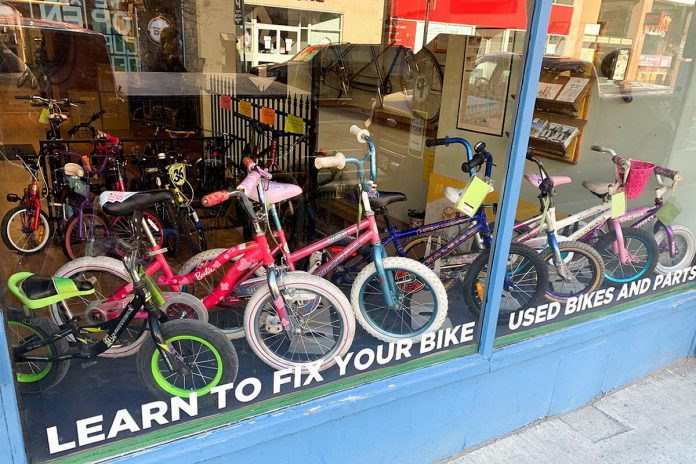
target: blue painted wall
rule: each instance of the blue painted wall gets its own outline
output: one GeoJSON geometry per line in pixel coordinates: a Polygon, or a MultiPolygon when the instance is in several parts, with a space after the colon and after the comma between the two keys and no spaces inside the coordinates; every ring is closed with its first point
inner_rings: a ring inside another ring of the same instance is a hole
{"type": "Polygon", "coordinates": [[[696,289],[683,294],[515,345],[497,350],[487,359],[477,355],[445,363],[367,385],[211,432],[122,458],[115,462],[144,463],[166,462],[207,463],[233,462],[248,463],[427,463],[453,455],[467,448],[498,437],[541,418],[578,408],[596,396],[637,380],[662,367],[693,353],[696,330],[696,289]]]}

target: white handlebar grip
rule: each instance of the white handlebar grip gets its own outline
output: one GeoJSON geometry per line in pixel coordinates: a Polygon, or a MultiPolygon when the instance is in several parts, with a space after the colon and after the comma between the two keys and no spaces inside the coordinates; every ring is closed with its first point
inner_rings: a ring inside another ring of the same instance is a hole
{"type": "Polygon", "coordinates": [[[355,136],[357,137],[358,142],[362,143],[366,143],[367,140],[366,137],[369,138],[370,134],[368,130],[366,129],[362,129],[356,125],[352,125],[350,129],[350,133],[355,136]]]}
{"type": "Polygon", "coordinates": [[[338,152],[336,155],[317,158],[315,160],[315,166],[317,169],[330,168],[334,167],[342,170],[345,166],[346,162],[345,157],[342,153],[338,152]]]}

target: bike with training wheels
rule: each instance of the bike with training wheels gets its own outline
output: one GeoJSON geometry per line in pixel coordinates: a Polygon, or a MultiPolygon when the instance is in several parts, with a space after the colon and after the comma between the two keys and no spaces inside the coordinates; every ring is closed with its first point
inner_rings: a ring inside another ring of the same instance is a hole
{"type": "MultiPolygon", "coordinates": [[[[139,314],[144,313],[146,327],[151,336],[138,350],[136,362],[139,377],[147,389],[156,397],[164,399],[173,396],[187,397],[192,393],[198,394],[200,404],[207,405],[215,401],[215,397],[207,394],[216,386],[233,382],[238,373],[238,361],[235,348],[220,330],[203,321],[190,319],[169,319],[166,313],[159,310],[156,301],[164,299],[155,286],[144,277],[137,250],[124,245],[128,251],[122,260],[132,282],[132,296],[118,316],[93,325],[80,326],[80,317],[74,317],[59,326],[50,319],[36,313],[39,309],[76,297],[82,297],[95,293],[92,284],[84,280],[33,275],[27,271],[12,275],[8,281],[9,290],[20,300],[25,309],[7,309],[8,333],[17,380],[22,392],[39,392],[55,386],[66,376],[71,359],[90,359],[108,351],[124,334],[128,326],[139,314]],[[94,339],[95,333],[101,334],[98,339],[94,339]]],[[[133,215],[134,230],[141,231],[142,211],[157,194],[127,196],[122,194],[103,196],[102,208],[108,213],[115,215],[133,215]]]]}

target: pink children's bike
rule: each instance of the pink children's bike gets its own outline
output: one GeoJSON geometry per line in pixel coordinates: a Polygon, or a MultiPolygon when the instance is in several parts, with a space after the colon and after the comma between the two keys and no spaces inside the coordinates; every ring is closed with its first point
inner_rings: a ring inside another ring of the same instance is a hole
{"type": "MultiPolygon", "coordinates": [[[[286,200],[301,193],[300,187],[287,184],[275,184],[283,187],[267,190],[265,180],[271,177],[264,170],[252,170],[237,188],[214,194],[205,201],[238,198],[251,221],[254,232],[253,241],[232,247],[192,273],[174,275],[161,249],[145,227],[153,261],[144,269],[147,276],[153,276],[159,272],[156,283],[170,288],[172,292],[163,294],[165,301],[185,297],[179,305],[170,309],[182,317],[207,318],[206,308],[214,307],[226,300],[247,302],[244,312],[243,329],[250,347],[263,362],[276,369],[282,369],[313,364],[314,369],[324,370],[334,364],[336,357],[345,355],[351,346],[355,330],[355,319],[349,301],[337,287],[324,279],[302,272],[288,272],[274,264],[274,258],[260,222],[268,217],[266,203],[286,200]],[[179,291],[221,269],[227,262],[232,264],[216,287],[202,300],[179,291]],[[258,269],[263,269],[265,276],[252,278],[258,269]],[[257,213],[250,199],[261,205],[257,213]]],[[[60,321],[70,320],[76,311],[85,311],[88,321],[117,318],[132,294],[132,287],[122,264],[113,258],[79,258],[57,270],[56,275],[87,280],[99,287],[97,300],[89,302],[75,299],[51,307],[51,316],[60,321]]],[[[162,191],[133,193],[125,192],[104,192],[102,196],[133,196],[145,202],[170,200],[170,192],[162,191]]],[[[136,351],[146,334],[142,333],[128,340],[121,339],[114,355],[124,356],[136,351]]],[[[136,319],[145,318],[146,314],[137,314],[136,319]]]]}

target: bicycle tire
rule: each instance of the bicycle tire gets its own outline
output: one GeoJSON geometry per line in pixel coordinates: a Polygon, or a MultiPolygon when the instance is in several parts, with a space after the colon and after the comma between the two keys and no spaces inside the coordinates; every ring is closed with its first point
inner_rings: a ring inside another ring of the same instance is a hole
{"type": "Polygon", "coordinates": [[[165,341],[173,346],[176,351],[190,364],[194,365],[196,369],[188,367],[183,371],[179,371],[175,377],[165,377],[166,366],[152,337],[148,338],[139,351],[136,359],[138,374],[141,381],[154,396],[165,400],[173,396],[188,398],[189,394],[196,392],[198,396],[198,405],[205,407],[217,401],[217,395],[209,394],[212,389],[219,385],[231,384],[237,377],[239,366],[238,356],[234,347],[221,331],[209,324],[198,320],[185,319],[169,321],[161,325],[162,335],[165,341]],[[189,387],[187,389],[186,377],[190,377],[189,387]],[[198,385],[195,378],[200,376],[198,385]],[[206,373],[210,380],[206,380],[206,373]]]}
{"type": "Polygon", "coordinates": [[[561,302],[580,295],[590,293],[598,289],[602,285],[605,269],[601,255],[593,248],[585,243],[574,241],[563,241],[558,244],[562,259],[571,273],[573,270],[584,271],[582,280],[575,275],[574,277],[576,284],[571,286],[574,282],[565,282],[559,274],[552,259],[553,251],[547,247],[541,254],[542,261],[548,263],[549,277],[549,283],[546,296],[549,300],[561,302]],[[572,263],[578,257],[582,258],[578,262],[572,263]],[[582,259],[586,259],[586,263],[582,263],[582,259]],[[563,288],[569,290],[564,292],[563,288]],[[586,282],[583,286],[582,282],[586,282]]]}
{"type": "MultiPolygon", "coordinates": [[[[44,363],[38,362],[22,362],[14,361],[15,378],[20,392],[34,393],[47,390],[57,385],[66,376],[70,366],[70,360],[52,361],[44,363]],[[25,369],[32,372],[19,372],[25,369]]],[[[16,309],[11,309],[6,312],[8,329],[8,342],[12,348],[34,337],[45,339],[59,331],[58,326],[50,319],[38,314],[25,315],[24,311],[16,309]],[[26,336],[22,336],[22,332],[26,332],[26,336]]],[[[46,348],[47,352],[40,354],[55,355],[68,352],[69,346],[66,338],[61,338],[39,348],[46,348]]],[[[27,353],[38,354],[35,349],[27,353]]]]}
{"type": "Polygon", "coordinates": [[[381,285],[374,262],[366,266],[357,276],[351,289],[351,300],[357,321],[366,331],[379,340],[390,342],[408,339],[419,340],[425,333],[434,331],[440,328],[447,317],[448,299],[444,285],[431,269],[419,262],[411,259],[398,257],[382,258],[382,264],[388,276],[394,276],[398,294],[394,296],[400,306],[396,308],[385,308],[381,285]]]}
{"type": "Polygon", "coordinates": [[[103,218],[96,214],[90,213],[82,213],[82,225],[88,227],[92,232],[85,231],[84,238],[79,238],[79,230],[80,214],[76,213],[69,219],[65,228],[65,236],[63,242],[63,252],[67,258],[73,260],[88,255],[88,243],[90,240],[101,241],[109,236],[109,231],[106,222],[103,218]]]}
{"type": "Polygon", "coordinates": [[[666,231],[662,228],[657,231],[654,236],[658,246],[659,259],[655,269],[655,271],[661,274],[665,274],[686,268],[692,264],[696,255],[696,238],[691,230],[687,227],[680,225],[670,225],[672,232],[677,243],[677,247],[679,254],[674,258],[670,257],[669,244],[666,231]]]}
{"type": "MultiPolygon", "coordinates": [[[[430,254],[439,249],[448,243],[448,239],[436,233],[430,233],[432,234],[419,235],[407,240],[403,245],[403,251],[406,258],[414,259],[420,262],[422,262],[425,257],[425,252],[430,245],[430,254]],[[423,249],[417,248],[415,247],[423,247],[423,249]]],[[[454,278],[443,278],[439,276],[446,290],[452,287],[457,280],[454,278]]],[[[437,267],[437,261],[432,268],[437,267]]]]}
{"type": "Polygon", "coordinates": [[[613,252],[613,245],[616,240],[616,234],[613,230],[599,238],[595,247],[602,257],[605,264],[605,282],[613,286],[618,286],[641,278],[650,276],[656,267],[659,253],[657,243],[653,235],[646,230],[630,227],[621,227],[625,249],[635,258],[643,261],[635,265],[631,263],[625,265],[621,263],[619,256],[613,252]],[[645,255],[643,257],[641,249],[643,247],[645,255]]]}
{"type": "MultiPolygon", "coordinates": [[[[506,274],[506,281],[501,304],[499,316],[506,316],[518,310],[536,306],[543,300],[548,286],[549,278],[546,264],[535,250],[529,246],[512,243],[510,249],[506,274]],[[526,279],[531,271],[536,281],[533,285],[520,280],[515,281],[515,275],[522,273],[522,279],[526,279]],[[521,299],[525,294],[529,295],[521,301],[517,299],[518,292],[521,299]],[[517,256],[523,259],[512,259],[511,261],[510,256],[517,256]],[[513,295],[514,290],[518,291],[513,295]]],[[[476,317],[480,316],[484,298],[485,282],[490,254],[490,250],[485,250],[476,258],[467,271],[463,284],[464,292],[464,300],[467,307],[476,317]]],[[[499,317],[497,323],[505,324],[505,317],[499,317]]]]}
{"type": "Polygon", "coordinates": [[[247,305],[244,317],[244,330],[247,341],[254,352],[264,363],[275,369],[297,368],[306,371],[306,363],[320,363],[319,370],[327,369],[336,362],[336,357],[344,356],[350,348],[354,337],[356,327],[354,314],[350,303],[340,289],[326,280],[309,274],[299,272],[286,274],[279,279],[279,283],[289,316],[297,319],[300,323],[301,333],[293,334],[298,338],[290,341],[276,314],[272,296],[268,285],[264,285],[254,292],[247,305]],[[304,353],[293,351],[307,348],[304,353]],[[328,306],[321,306],[324,299],[328,306]],[[308,309],[307,314],[301,314],[308,309]]]}
{"type": "MultiPolygon", "coordinates": [[[[29,217],[33,216],[33,209],[25,206],[19,206],[11,209],[4,215],[1,225],[1,233],[2,239],[7,248],[14,252],[24,255],[32,255],[40,252],[45,248],[49,241],[51,233],[50,223],[47,215],[41,210],[39,210],[40,220],[40,225],[38,230],[31,232],[31,237],[43,226],[43,235],[39,234],[39,240],[35,241],[36,245],[30,248],[24,247],[17,243],[10,235],[10,227],[17,221],[25,222],[21,216],[23,212],[28,211],[29,217]]],[[[19,223],[20,229],[24,229],[23,223],[19,223]]]]}

